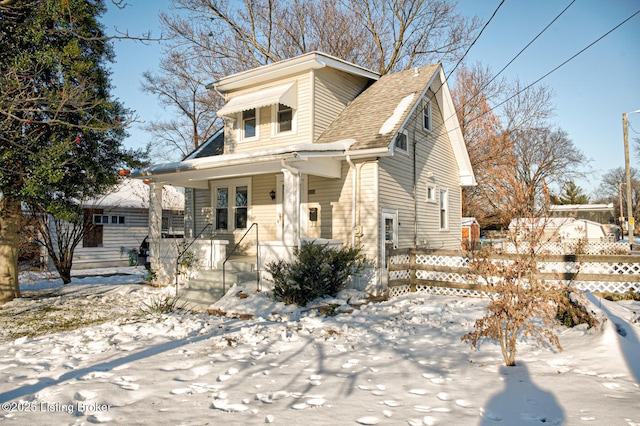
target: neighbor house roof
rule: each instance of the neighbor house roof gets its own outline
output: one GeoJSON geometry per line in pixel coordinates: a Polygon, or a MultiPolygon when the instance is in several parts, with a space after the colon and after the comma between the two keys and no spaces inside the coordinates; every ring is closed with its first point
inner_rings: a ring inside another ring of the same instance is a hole
{"type": "MultiPolygon", "coordinates": [[[[108,193],[98,198],[84,201],[82,204],[85,208],[139,208],[145,209],[149,208],[149,187],[143,181],[136,179],[125,179],[119,183],[108,193]]],[[[166,184],[163,188],[163,209],[172,210],[180,210],[184,209],[184,193],[178,189],[166,184]]]]}
{"type": "Polygon", "coordinates": [[[395,136],[406,124],[410,116],[420,105],[421,100],[427,97],[438,104],[443,115],[444,127],[432,129],[438,134],[447,134],[459,168],[462,185],[475,185],[475,180],[465,144],[455,112],[441,66],[437,64],[386,75],[381,77],[348,105],[318,138],[317,143],[328,143],[351,138],[357,141],[350,147],[351,151],[389,147],[395,136]],[[430,87],[434,93],[427,93],[430,87]]]}

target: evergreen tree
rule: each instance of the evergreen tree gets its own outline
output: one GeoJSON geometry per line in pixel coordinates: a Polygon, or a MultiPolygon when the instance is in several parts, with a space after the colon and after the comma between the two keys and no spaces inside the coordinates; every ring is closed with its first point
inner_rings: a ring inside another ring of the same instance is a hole
{"type": "Polygon", "coordinates": [[[564,186],[561,194],[557,199],[557,204],[567,205],[570,204],[588,204],[589,200],[588,196],[584,194],[582,188],[578,186],[572,181],[568,181],[564,186]]]}
{"type": "Polygon", "coordinates": [[[105,66],[114,58],[112,48],[97,18],[106,11],[103,0],[5,0],[0,3],[0,165],[0,189],[2,196],[0,203],[0,303],[20,296],[17,266],[21,210],[23,205],[43,215],[73,221],[82,213],[77,207],[78,200],[97,196],[117,182],[117,170],[124,166],[135,166],[140,153],[125,150],[122,143],[130,113],[118,102],[111,99],[109,73],[105,66]]]}

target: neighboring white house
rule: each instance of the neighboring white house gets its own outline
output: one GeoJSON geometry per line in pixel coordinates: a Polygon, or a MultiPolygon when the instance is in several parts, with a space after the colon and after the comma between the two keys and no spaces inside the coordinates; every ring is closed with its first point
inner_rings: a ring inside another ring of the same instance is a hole
{"type": "MultiPolygon", "coordinates": [[[[224,129],[196,152],[179,162],[153,165],[134,174],[136,178],[151,180],[152,200],[163,200],[161,186],[168,184],[186,187],[186,235],[195,236],[208,225],[214,230],[211,244],[203,240],[202,247],[215,246],[219,257],[250,231],[242,246],[243,253],[254,253],[258,246],[261,270],[270,260],[291,259],[293,249],[306,241],[317,240],[338,245],[361,246],[370,261],[368,273],[360,284],[372,293],[383,293],[386,286],[388,253],[391,248],[420,247],[459,249],[461,244],[461,187],[476,184],[442,66],[433,65],[382,76],[356,65],[319,52],[311,53],[225,77],[211,85],[226,101],[217,114],[224,120],[224,129]],[[224,149],[206,149],[210,143],[224,149]]],[[[158,224],[151,223],[151,236],[157,236],[158,224]]]]}
{"type": "MultiPolygon", "coordinates": [[[[102,197],[81,203],[86,213],[96,226],[86,234],[82,243],[75,249],[73,261],[73,269],[82,269],[98,267],[126,266],[130,264],[130,250],[137,250],[149,231],[149,188],[142,181],[134,179],[124,179],[113,191],[102,197]]],[[[182,191],[174,187],[166,186],[162,188],[164,194],[161,225],[163,237],[177,237],[182,238],[184,233],[184,195],[182,191]]]]}
{"type": "Polygon", "coordinates": [[[525,238],[526,233],[534,229],[539,230],[543,230],[542,242],[571,242],[580,240],[584,240],[590,242],[603,242],[611,240],[606,227],[599,223],[583,219],[577,219],[570,217],[555,217],[553,218],[520,218],[513,219],[509,226],[510,232],[516,233],[516,238],[521,239],[525,238]]]}

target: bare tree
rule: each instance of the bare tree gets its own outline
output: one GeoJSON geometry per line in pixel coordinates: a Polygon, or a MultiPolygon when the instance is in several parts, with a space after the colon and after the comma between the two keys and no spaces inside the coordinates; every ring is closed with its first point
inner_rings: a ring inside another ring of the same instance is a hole
{"type": "Polygon", "coordinates": [[[483,227],[505,227],[518,211],[518,207],[524,203],[530,213],[547,202],[549,186],[556,185],[560,188],[565,182],[582,176],[581,168],[586,162],[584,155],[578,150],[563,130],[550,126],[549,119],[553,116],[552,91],[543,85],[522,90],[523,85],[518,81],[509,83],[502,79],[496,79],[490,69],[477,64],[472,67],[462,67],[458,73],[452,95],[461,129],[465,140],[478,185],[464,190],[463,210],[466,215],[476,216],[483,227]]]}
{"type": "MultiPolygon", "coordinates": [[[[626,217],[627,213],[627,203],[626,180],[625,170],[622,166],[608,171],[602,176],[602,180],[596,192],[599,194],[598,202],[613,203],[615,218],[626,217]],[[620,201],[623,205],[623,211],[620,213],[620,201]]],[[[631,202],[634,218],[640,217],[640,176],[637,169],[631,167],[630,171],[631,181],[631,202]]]]}
{"type": "Polygon", "coordinates": [[[210,77],[202,72],[198,62],[188,59],[184,54],[177,51],[168,51],[161,61],[159,73],[144,72],[142,86],[144,91],[156,95],[163,106],[176,109],[178,113],[172,119],[147,122],[146,129],[155,137],[154,146],[155,155],[169,161],[175,160],[176,153],[181,159],[197,147],[220,127],[221,123],[215,114],[220,105],[220,98],[215,96],[213,92],[206,89],[206,84],[210,82],[210,77]]]}
{"type": "Polygon", "coordinates": [[[516,162],[511,141],[506,137],[498,115],[493,111],[489,104],[498,102],[506,84],[504,80],[495,80],[490,69],[477,64],[471,67],[461,67],[456,76],[456,83],[451,92],[462,134],[464,138],[477,182],[476,186],[463,188],[463,215],[476,217],[484,227],[500,224],[506,221],[502,218],[503,206],[499,203],[503,198],[500,194],[504,179],[514,167],[516,162]]]}
{"type": "Polygon", "coordinates": [[[383,74],[433,62],[451,63],[458,60],[475,36],[480,25],[478,18],[468,19],[455,13],[455,4],[445,0],[407,0],[400,2],[389,0],[247,0],[235,2],[212,0],[174,0],[173,7],[176,13],[161,13],[160,18],[170,42],[158,74],[145,73],[143,86],[148,92],[156,94],[164,105],[173,108],[175,115],[169,120],[151,123],[148,128],[162,144],[163,153],[182,154],[194,148],[215,131],[219,124],[213,112],[219,108],[221,101],[205,90],[205,85],[224,76],[313,51],[320,51],[373,70],[383,74]]]}

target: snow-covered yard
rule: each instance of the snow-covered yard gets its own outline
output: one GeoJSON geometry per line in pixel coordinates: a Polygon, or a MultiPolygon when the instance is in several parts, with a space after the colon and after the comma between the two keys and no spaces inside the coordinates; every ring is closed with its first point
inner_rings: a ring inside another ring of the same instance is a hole
{"type": "Polygon", "coordinates": [[[235,288],[214,307],[227,313],[244,314],[241,318],[188,313],[153,314],[143,312],[174,290],[143,285],[143,271],[130,268],[118,272],[131,275],[76,277],[70,285],[36,276],[23,276],[25,297],[0,307],[0,420],[7,424],[194,424],[369,425],[512,425],[537,424],[640,425],[640,303],[612,302],[591,298],[602,314],[609,317],[602,330],[559,329],[563,353],[522,343],[515,367],[505,369],[498,346],[487,342],[476,352],[459,339],[482,313],[485,300],[411,294],[380,303],[365,303],[362,293],[346,293],[332,303],[337,306],[334,316],[324,316],[315,309],[301,310],[273,302],[266,294],[256,294],[251,286],[235,288]],[[50,334],[45,329],[54,326],[67,330],[50,334]],[[74,330],[74,322],[93,323],[74,330]]]}

